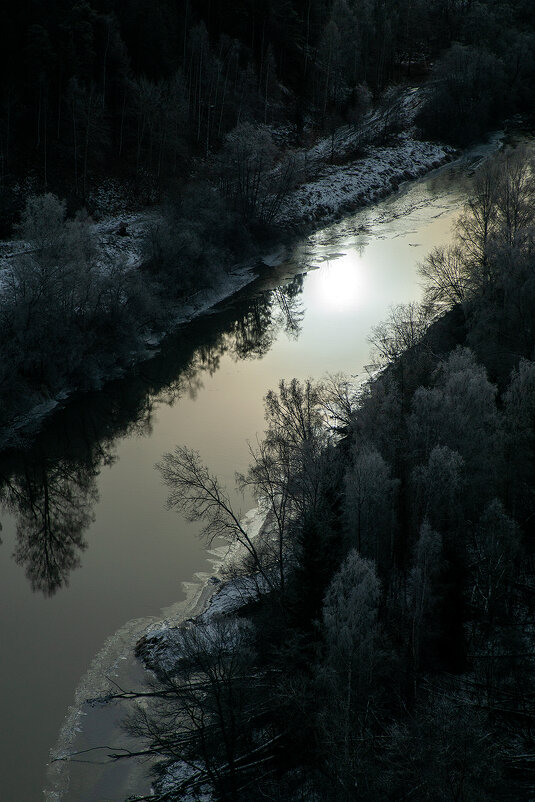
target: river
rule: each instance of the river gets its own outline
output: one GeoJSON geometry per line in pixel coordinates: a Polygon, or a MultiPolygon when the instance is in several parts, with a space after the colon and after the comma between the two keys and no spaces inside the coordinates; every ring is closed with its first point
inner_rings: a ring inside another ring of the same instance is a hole
{"type": "MultiPolygon", "coordinates": [[[[107,684],[106,676],[136,678],[130,648],[149,623],[163,616],[180,616],[185,600],[214,568],[197,529],[166,509],[166,492],[153,465],[178,443],[198,449],[212,470],[231,486],[235,471],[244,471],[248,461],[248,443],[264,430],[263,395],[281,379],[316,377],[341,372],[362,378],[371,353],[367,338],[372,326],[386,317],[390,305],[420,298],[417,264],[433,246],[450,241],[452,223],[464,200],[466,160],[403,188],[394,196],[307,237],[256,282],[227,303],[168,338],[155,358],[138,366],[131,375],[75,402],[50,420],[30,451],[5,455],[0,460],[3,500],[0,593],[2,597],[0,683],[1,748],[0,753],[1,798],[7,802],[38,802],[47,786],[46,799],[73,802],[120,799],[131,783],[142,783],[141,774],[123,771],[125,786],[88,764],[54,763],[47,779],[46,765],[52,748],[58,753],[116,735],[103,710],[88,714],[81,704],[107,684]]],[[[245,513],[254,500],[237,499],[245,513]]],[[[90,752],[79,760],[101,760],[90,752]]]]}

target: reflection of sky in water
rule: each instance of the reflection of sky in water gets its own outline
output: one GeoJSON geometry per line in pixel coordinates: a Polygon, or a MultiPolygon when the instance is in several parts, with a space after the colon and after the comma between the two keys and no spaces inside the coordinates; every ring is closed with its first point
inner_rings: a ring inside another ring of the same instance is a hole
{"type": "MultiPolygon", "coordinates": [[[[0,766],[6,798],[34,799],[43,782],[42,770],[78,680],[106,638],[131,618],[154,615],[181,597],[181,582],[190,579],[196,570],[210,570],[193,528],[165,509],[166,492],[153,465],[179,442],[199,450],[209,465],[227,484],[232,484],[235,472],[247,469],[248,445],[264,428],[262,397],[282,379],[319,377],[327,372],[361,374],[370,357],[367,337],[372,326],[385,317],[391,304],[408,302],[418,296],[416,264],[432,246],[446,242],[459,197],[455,189],[422,183],[394,200],[378,205],[311,237],[294,252],[288,272],[297,267],[315,266],[304,279],[303,291],[285,313],[293,315],[302,328],[297,338],[293,327],[284,324],[283,297],[279,299],[281,321],[273,347],[261,358],[237,359],[234,353],[221,353],[216,371],[193,374],[191,382],[198,390],[194,399],[188,392],[187,380],[173,405],[157,400],[152,416],[151,436],[129,435],[111,448],[117,459],[113,466],[101,468],[97,478],[99,501],[95,507],[96,520],[84,534],[89,546],[81,555],[82,567],[72,572],[69,586],[45,601],[39,594],[32,594],[23,570],[10,557],[15,545],[15,521],[4,515],[0,599],[4,612],[1,634],[3,653],[10,656],[0,664],[0,683],[9,690],[0,701],[0,720],[9,723],[9,737],[0,753],[5,766],[0,766]],[[36,764],[23,763],[20,756],[30,751],[36,764]],[[299,307],[305,310],[303,321],[299,321],[299,307]],[[28,745],[28,732],[32,733],[31,750],[28,745]]],[[[250,498],[242,501],[244,511],[252,504],[250,498]]]]}

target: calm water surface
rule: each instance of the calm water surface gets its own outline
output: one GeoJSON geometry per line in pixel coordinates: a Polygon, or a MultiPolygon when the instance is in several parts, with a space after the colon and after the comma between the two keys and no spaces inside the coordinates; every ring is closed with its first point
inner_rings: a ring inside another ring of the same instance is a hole
{"type": "MultiPolygon", "coordinates": [[[[247,442],[264,431],[262,396],[282,378],[308,378],[341,371],[360,377],[369,359],[368,335],[372,326],[386,317],[390,305],[420,298],[417,264],[434,245],[449,242],[451,224],[463,200],[462,181],[451,167],[388,200],[317,233],[298,246],[285,263],[273,270],[270,290],[262,290],[262,281],[220,310],[171,337],[158,356],[138,368],[133,375],[79,401],[53,419],[30,453],[10,455],[0,462],[3,499],[0,594],[2,599],[0,680],[1,798],[7,802],[42,801],[45,784],[49,800],[87,801],[120,799],[139,779],[112,780],[84,762],[73,767],[55,763],[47,780],[46,766],[51,749],[77,748],[120,737],[113,729],[110,710],[92,714],[80,704],[106,685],[106,675],[135,682],[135,667],[127,657],[135,640],[152,618],[178,614],[176,604],[185,598],[184,583],[211,571],[212,565],[195,528],[165,509],[166,492],[153,465],[178,443],[198,449],[211,469],[231,485],[235,471],[245,471],[248,460],[247,442]]],[[[101,760],[102,755],[87,753],[78,760],[101,760]]],[[[245,512],[254,500],[238,500],[245,512]]]]}

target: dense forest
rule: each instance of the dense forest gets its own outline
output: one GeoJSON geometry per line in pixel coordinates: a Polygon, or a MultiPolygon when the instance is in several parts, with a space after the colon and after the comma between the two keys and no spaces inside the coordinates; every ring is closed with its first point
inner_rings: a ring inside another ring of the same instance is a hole
{"type": "Polygon", "coordinates": [[[256,536],[244,527],[225,489],[195,453],[182,445],[163,457],[158,467],[169,489],[169,506],[204,524],[204,537],[226,539],[235,557],[225,569],[242,603],[235,615],[211,615],[185,624],[161,642],[158,635],[145,638],[138,649],[156,676],[144,691],[112,693],[111,698],[142,698],[127,727],[145,741],[138,754],[157,757],[154,799],[289,800],[527,800],[533,797],[534,653],[533,631],[535,475],[534,252],[535,192],[533,152],[521,147],[505,151],[477,172],[451,248],[433,250],[420,269],[427,289],[423,303],[397,307],[371,334],[377,372],[359,388],[339,377],[319,382],[283,382],[265,397],[266,433],[251,450],[251,467],[237,482],[257,495],[266,519],[256,536]]]}
{"type": "Polygon", "coordinates": [[[196,160],[219,150],[229,132],[242,122],[270,125],[281,143],[292,143],[343,122],[357,123],[371,98],[375,103],[392,83],[429,81],[429,97],[419,120],[425,134],[464,143],[481,135],[492,122],[516,112],[532,112],[535,77],[535,11],[530,0],[468,2],[408,0],[224,0],[158,0],[148,3],[131,0],[91,0],[17,3],[7,0],[3,5],[0,48],[0,225],[5,234],[21,211],[27,194],[51,190],[66,199],[69,212],[85,205],[91,213],[108,207],[119,192],[119,203],[147,203],[172,187],[177,191],[195,168],[196,160]]]}

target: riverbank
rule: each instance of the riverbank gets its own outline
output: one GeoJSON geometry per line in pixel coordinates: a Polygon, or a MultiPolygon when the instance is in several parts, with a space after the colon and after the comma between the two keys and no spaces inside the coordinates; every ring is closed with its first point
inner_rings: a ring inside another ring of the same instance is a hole
{"type": "MultiPolygon", "coordinates": [[[[220,576],[231,555],[222,548],[222,558],[215,574],[210,576],[191,599],[185,608],[182,620],[178,621],[165,620],[155,625],[149,626],[147,631],[136,643],[135,654],[146,669],[161,680],[173,675],[179,662],[184,659],[182,633],[184,627],[199,627],[199,632],[210,641],[222,620],[237,622],[239,613],[250,604],[258,600],[260,592],[258,576],[240,576],[224,581],[220,576]]],[[[172,793],[195,773],[191,765],[182,760],[177,760],[158,773],[155,783],[159,794],[172,793]]],[[[258,507],[247,513],[242,523],[253,540],[260,534],[265,523],[265,516],[258,507]]],[[[208,784],[200,784],[194,794],[187,791],[180,795],[184,802],[212,802],[215,798],[213,790],[208,784]]]]}
{"type": "MultiPolygon", "coordinates": [[[[369,147],[366,156],[352,161],[350,156],[359,136],[357,131],[341,131],[337,145],[339,158],[350,159],[342,164],[329,164],[328,140],[323,140],[305,154],[309,164],[306,174],[311,178],[298,186],[286,199],[277,222],[281,233],[279,242],[274,241],[272,250],[258,259],[235,265],[223,274],[213,287],[195,292],[174,311],[164,330],[144,332],[132,346],[130,359],[96,374],[84,390],[98,389],[108,381],[121,377],[132,365],[149,359],[169,332],[202,315],[252,282],[262,266],[271,267],[284,260],[285,249],[280,242],[316,229],[322,224],[369,204],[395,191],[402,182],[416,178],[453,159],[457,152],[447,146],[419,141],[407,135],[399,135],[390,147],[369,147]]],[[[141,212],[107,217],[91,225],[97,244],[97,260],[100,271],[109,271],[110,265],[121,263],[130,271],[141,270],[146,259],[146,241],[162,219],[162,210],[153,209],[141,212]]],[[[13,419],[0,433],[0,450],[28,447],[48,417],[64,407],[81,389],[67,386],[52,395],[44,393],[37,403],[13,419]]],[[[28,244],[22,241],[5,241],[0,244],[0,271],[13,260],[30,252],[28,244]]]]}
{"type": "MultiPolygon", "coordinates": [[[[211,573],[199,573],[183,584],[185,599],[165,610],[164,618],[133,619],[108,638],[79,682],[56,744],[51,750],[44,793],[46,802],[64,802],[72,793],[85,794],[90,783],[92,791],[100,785],[108,795],[113,788],[114,798],[126,798],[136,793],[149,793],[149,774],[145,762],[110,760],[110,752],[135,751],[140,744],[125,733],[122,724],[129,709],[106,701],[108,695],[122,688],[142,690],[149,672],[159,675],[172,669],[179,657],[179,632],[184,623],[209,625],[222,616],[231,615],[256,597],[257,583],[243,576],[226,582],[222,577],[229,558],[229,549],[221,546],[208,550],[211,573]],[[87,754],[92,768],[89,775],[72,773],[84,767],[77,765],[80,754],[87,754]],[[104,744],[118,744],[114,749],[104,744]]],[[[255,507],[244,515],[242,522],[252,538],[259,533],[265,516],[255,507]]],[[[186,765],[176,763],[169,775],[160,776],[160,782],[172,784],[188,770],[186,765]]],[[[191,798],[191,802],[211,802],[213,796],[207,791],[205,796],[191,798]]]]}
{"type": "Polygon", "coordinates": [[[312,181],[307,181],[295,190],[284,203],[280,216],[288,225],[297,229],[319,223],[324,224],[379,200],[396,191],[403,182],[416,179],[455,158],[459,152],[450,146],[416,140],[408,134],[398,134],[389,147],[372,147],[364,157],[341,166],[326,163],[312,181]]]}

